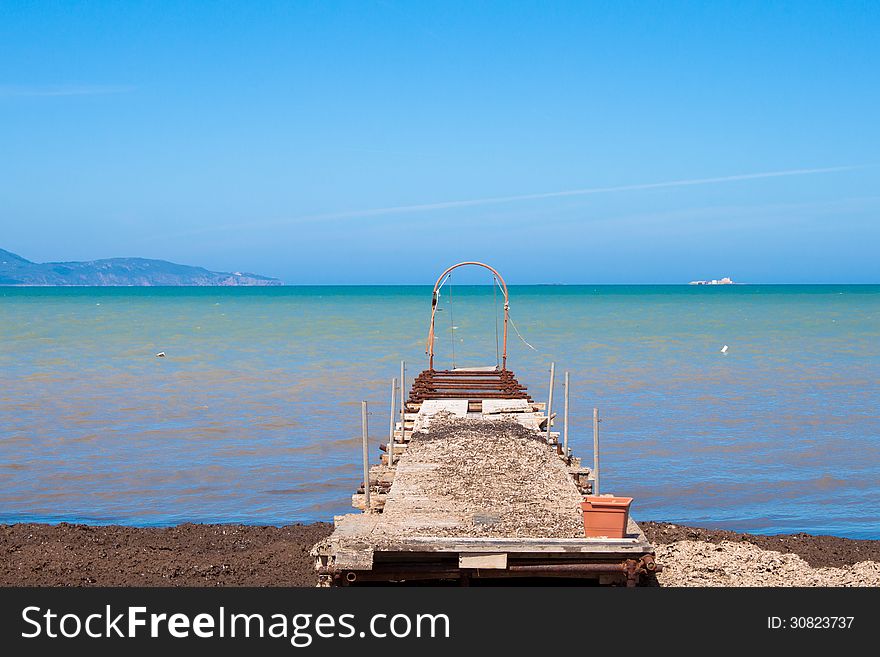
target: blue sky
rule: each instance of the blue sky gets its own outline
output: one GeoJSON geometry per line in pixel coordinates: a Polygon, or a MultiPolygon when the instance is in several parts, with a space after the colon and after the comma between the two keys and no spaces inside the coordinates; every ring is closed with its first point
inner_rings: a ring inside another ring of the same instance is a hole
{"type": "Polygon", "coordinates": [[[0,246],[37,261],[140,256],[278,276],[290,283],[426,283],[448,263],[474,258],[494,263],[511,282],[604,283],[677,282],[728,275],[747,282],[880,282],[880,4],[863,2],[640,2],[336,2],[75,3],[6,1],[0,9],[0,246]]]}

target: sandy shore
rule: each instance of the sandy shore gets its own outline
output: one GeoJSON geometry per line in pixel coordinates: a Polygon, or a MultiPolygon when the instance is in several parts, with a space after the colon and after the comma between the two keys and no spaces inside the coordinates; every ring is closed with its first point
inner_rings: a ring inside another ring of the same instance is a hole
{"type": "MultiPolygon", "coordinates": [[[[24,524],[0,525],[0,586],[313,586],[316,580],[309,549],[333,529],[327,522],[283,527],[187,524],[168,528],[139,528],[107,526],[24,524]]],[[[657,548],[657,557],[666,569],[658,578],[662,586],[779,586],[783,585],[880,586],[880,540],[859,540],[802,534],[779,536],[759,536],[646,521],[640,524],[657,548]]]]}

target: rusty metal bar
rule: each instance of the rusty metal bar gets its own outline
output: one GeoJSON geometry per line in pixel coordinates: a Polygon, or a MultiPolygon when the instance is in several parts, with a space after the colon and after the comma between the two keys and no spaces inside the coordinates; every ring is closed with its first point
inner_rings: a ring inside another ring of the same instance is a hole
{"type": "Polygon", "coordinates": [[[563,457],[567,460],[569,456],[568,445],[569,412],[569,392],[570,380],[569,373],[567,370],[564,375],[564,405],[563,428],[563,457]]]}
{"type": "Polygon", "coordinates": [[[419,386],[430,385],[463,385],[486,386],[499,386],[516,384],[517,380],[512,377],[477,379],[468,379],[452,377],[447,378],[431,377],[426,377],[423,379],[420,378],[413,381],[413,385],[419,386]]]}
{"type": "Polygon", "coordinates": [[[489,371],[485,372],[471,371],[449,371],[425,370],[420,374],[418,378],[425,377],[450,378],[472,378],[484,380],[489,380],[502,378],[512,378],[513,374],[510,370],[503,371],[489,371]]]}
{"type": "Polygon", "coordinates": [[[415,380],[444,380],[487,381],[487,382],[503,380],[511,380],[515,377],[509,371],[501,375],[479,376],[471,374],[458,374],[454,375],[450,374],[423,372],[415,380]]]}
{"type": "Polygon", "coordinates": [[[593,407],[593,447],[594,457],[593,472],[594,486],[593,495],[599,495],[599,427],[598,409],[593,407]]]}
{"type": "Polygon", "coordinates": [[[396,377],[392,379],[391,390],[390,413],[388,447],[387,451],[389,455],[389,465],[393,465],[393,449],[396,408],[397,379],[396,377]]]}
{"type": "Polygon", "coordinates": [[[548,444],[550,441],[550,437],[552,421],[552,410],[553,394],[555,379],[555,362],[551,362],[550,373],[550,378],[548,399],[546,411],[547,419],[547,424],[546,431],[548,444]]]}
{"type": "Polygon", "coordinates": [[[512,375],[512,371],[508,370],[490,369],[475,369],[461,368],[459,369],[444,370],[432,369],[425,370],[420,374],[425,375],[436,375],[485,377],[496,376],[508,376],[512,375]]]}
{"type": "Polygon", "coordinates": [[[503,578],[547,577],[589,578],[605,574],[617,574],[626,579],[627,585],[634,586],[640,576],[648,573],[641,560],[629,559],[623,562],[612,563],[546,564],[522,565],[512,565],[505,569],[462,569],[451,566],[434,565],[416,566],[408,566],[400,565],[366,571],[349,571],[335,572],[330,569],[323,569],[319,572],[350,583],[358,581],[408,581],[446,579],[457,579],[461,577],[486,578],[496,579],[503,578]]]}
{"type": "Polygon", "coordinates": [[[372,511],[371,502],[369,480],[369,467],[368,444],[368,408],[367,401],[362,401],[362,440],[363,462],[363,467],[365,503],[365,513],[369,513],[372,511]]]}
{"type": "Polygon", "coordinates": [[[522,385],[514,379],[510,379],[490,381],[447,380],[427,380],[417,381],[413,382],[412,387],[416,388],[423,387],[464,387],[471,386],[477,388],[492,388],[505,389],[511,387],[520,387],[525,390],[527,387],[522,385]]]}
{"type": "Polygon", "coordinates": [[[468,399],[472,401],[477,402],[483,399],[525,399],[531,402],[532,398],[524,393],[522,393],[486,392],[474,394],[468,391],[455,392],[449,391],[430,394],[410,394],[409,403],[418,403],[428,399],[468,399]]]}
{"type": "Polygon", "coordinates": [[[509,381],[515,378],[509,373],[502,376],[466,376],[439,374],[424,374],[424,373],[415,378],[416,381],[453,381],[466,382],[470,381],[487,382],[509,381]]]}
{"type": "Polygon", "coordinates": [[[406,370],[405,361],[402,360],[400,364],[400,415],[401,437],[401,441],[403,441],[405,434],[406,393],[405,378],[405,374],[406,370]]]}
{"type": "Polygon", "coordinates": [[[574,574],[581,573],[585,573],[626,572],[627,566],[626,562],[621,563],[595,563],[573,564],[546,564],[524,565],[513,565],[509,566],[508,570],[513,573],[548,573],[553,572],[574,574]]]}

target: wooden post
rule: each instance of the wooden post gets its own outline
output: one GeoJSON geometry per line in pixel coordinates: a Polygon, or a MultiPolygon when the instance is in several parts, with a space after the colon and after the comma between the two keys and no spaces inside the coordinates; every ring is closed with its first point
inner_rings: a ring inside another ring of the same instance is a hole
{"type": "Polygon", "coordinates": [[[567,370],[564,375],[564,413],[563,436],[563,457],[567,460],[569,455],[568,450],[568,438],[569,416],[569,388],[570,382],[569,373],[567,370]]]}
{"type": "Polygon", "coordinates": [[[367,401],[362,401],[362,438],[363,460],[364,494],[365,492],[365,513],[369,513],[372,511],[371,504],[369,473],[368,436],[368,406],[367,401]]]}
{"type": "Polygon", "coordinates": [[[405,361],[401,361],[400,370],[400,415],[401,437],[401,442],[404,443],[405,431],[405,415],[406,411],[405,392],[405,361]]]}
{"type": "Polygon", "coordinates": [[[393,465],[394,451],[394,436],[396,408],[397,378],[393,378],[391,386],[390,418],[388,447],[387,451],[388,457],[388,464],[389,466],[393,465]]]}
{"type": "Polygon", "coordinates": [[[553,392],[555,380],[555,362],[551,362],[549,391],[548,396],[547,408],[546,409],[547,421],[546,438],[549,445],[551,436],[550,436],[552,420],[551,417],[552,412],[553,392]]]}
{"type": "Polygon", "coordinates": [[[598,408],[593,408],[593,453],[594,457],[593,461],[593,469],[594,489],[592,493],[594,495],[599,495],[599,427],[598,408]]]}

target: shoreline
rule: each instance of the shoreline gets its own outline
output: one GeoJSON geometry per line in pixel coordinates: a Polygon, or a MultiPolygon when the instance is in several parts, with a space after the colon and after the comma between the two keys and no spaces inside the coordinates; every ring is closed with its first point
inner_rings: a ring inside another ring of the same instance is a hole
{"type": "MultiPolygon", "coordinates": [[[[21,523],[0,525],[0,586],[314,586],[317,580],[309,550],[332,531],[332,523],[317,522],[282,526],[218,524],[185,524],[167,527],[135,527],[103,525],[21,523]]],[[[846,538],[805,533],[768,536],[709,529],[652,521],[641,521],[640,526],[658,550],[658,560],[668,568],[659,578],[661,585],[686,586],[727,585],[778,585],[773,577],[784,578],[818,573],[801,585],[875,585],[875,575],[880,575],[880,540],[846,538]],[[712,560],[721,560],[727,567],[719,569],[712,560]]]]}

